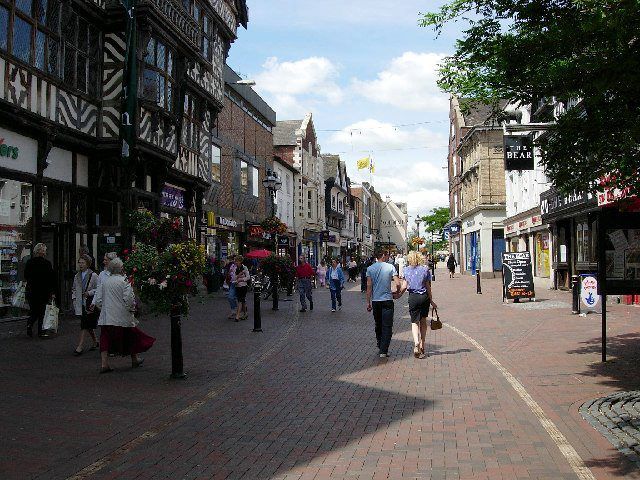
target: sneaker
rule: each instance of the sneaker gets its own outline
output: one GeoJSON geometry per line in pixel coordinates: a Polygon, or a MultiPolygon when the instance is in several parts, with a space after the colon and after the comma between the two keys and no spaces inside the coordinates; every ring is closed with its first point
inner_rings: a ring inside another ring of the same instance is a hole
{"type": "Polygon", "coordinates": [[[336,312],[336,309],[332,308],[331,311],[332,312],[336,312]]]}
{"type": "Polygon", "coordinates": [[[380,353],[379,356],[381,358],[385,358],[389,357],[389,354],[387,353],[380,353]]]}
{"type": "Polygon", "coordinates": [[[313,309],[313,302],[314,301],[310,300],[310,304],[309,309],[311,312],[313,309]]]}
{"type": "Polygon", "coordinates": [[[298,311],[301,313],[303,313],[307,311],[306,308],[303,308],[298,311]]]}

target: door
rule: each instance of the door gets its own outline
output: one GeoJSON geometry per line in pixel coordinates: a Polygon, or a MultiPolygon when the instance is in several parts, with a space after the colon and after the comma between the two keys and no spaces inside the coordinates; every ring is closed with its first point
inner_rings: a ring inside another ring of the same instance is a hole
{"type": "Polygon", "coordinates": [[[506,250],[506,243],[504,237],[504,230],[500,229],[496,229],[492,231],[492,241],[493,263],[493,271],[501,271],[502,267],[502,255],[506,250]]]}
{"type": "Polygon", "coordinates": [[[41,241],[47,246],[47,253],[46,257],[53,265],[55,282],[54,291],[56,295],[58,305],[63,312],[71,308],[71,301],[72,285],[75,272],[75,261],[74,242],[71,241],[71,229],[69,224],[43,224],[41,241]]]}

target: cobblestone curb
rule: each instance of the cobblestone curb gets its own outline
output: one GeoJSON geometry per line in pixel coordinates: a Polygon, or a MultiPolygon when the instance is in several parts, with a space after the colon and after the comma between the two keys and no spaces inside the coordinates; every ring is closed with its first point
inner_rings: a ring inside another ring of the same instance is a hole
{"type": "Polygon", "coordinates": [[[625,391],[585,402],[579,409],[582,416],[613,445],[640,468],[640,391],[625,391]]]}

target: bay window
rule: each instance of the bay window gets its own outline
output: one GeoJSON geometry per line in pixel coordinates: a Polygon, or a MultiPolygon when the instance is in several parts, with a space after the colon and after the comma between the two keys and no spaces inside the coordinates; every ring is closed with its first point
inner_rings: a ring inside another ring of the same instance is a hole
{"type": "Polygon", "coordinates": [[[142,88],[142,96],[143,98],[168,111],[173,111],[173,101],[175,89],[174,66],[174,54],[171,48],[167,46],[162,42],[152,37],[149,41],[145,58],[145,66],[143,71],[142,88]]]}

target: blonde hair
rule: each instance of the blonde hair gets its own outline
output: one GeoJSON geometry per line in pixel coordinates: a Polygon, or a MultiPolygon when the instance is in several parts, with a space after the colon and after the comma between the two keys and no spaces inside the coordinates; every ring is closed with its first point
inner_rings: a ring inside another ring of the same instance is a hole
{"type": "Polygon", "coordinates": [[[411,251],[408,255],[407,262],[409,266],[420,266],[425,264],[424,256],[419,252],[417,251],[411,251]]]}
{"type": "Polygon", "coordinates": [[[34,247],[33,251],[35,255],[40,255],[44,256],[46,254],[47,246],[43,243],[37,243],[34,247]]]}

